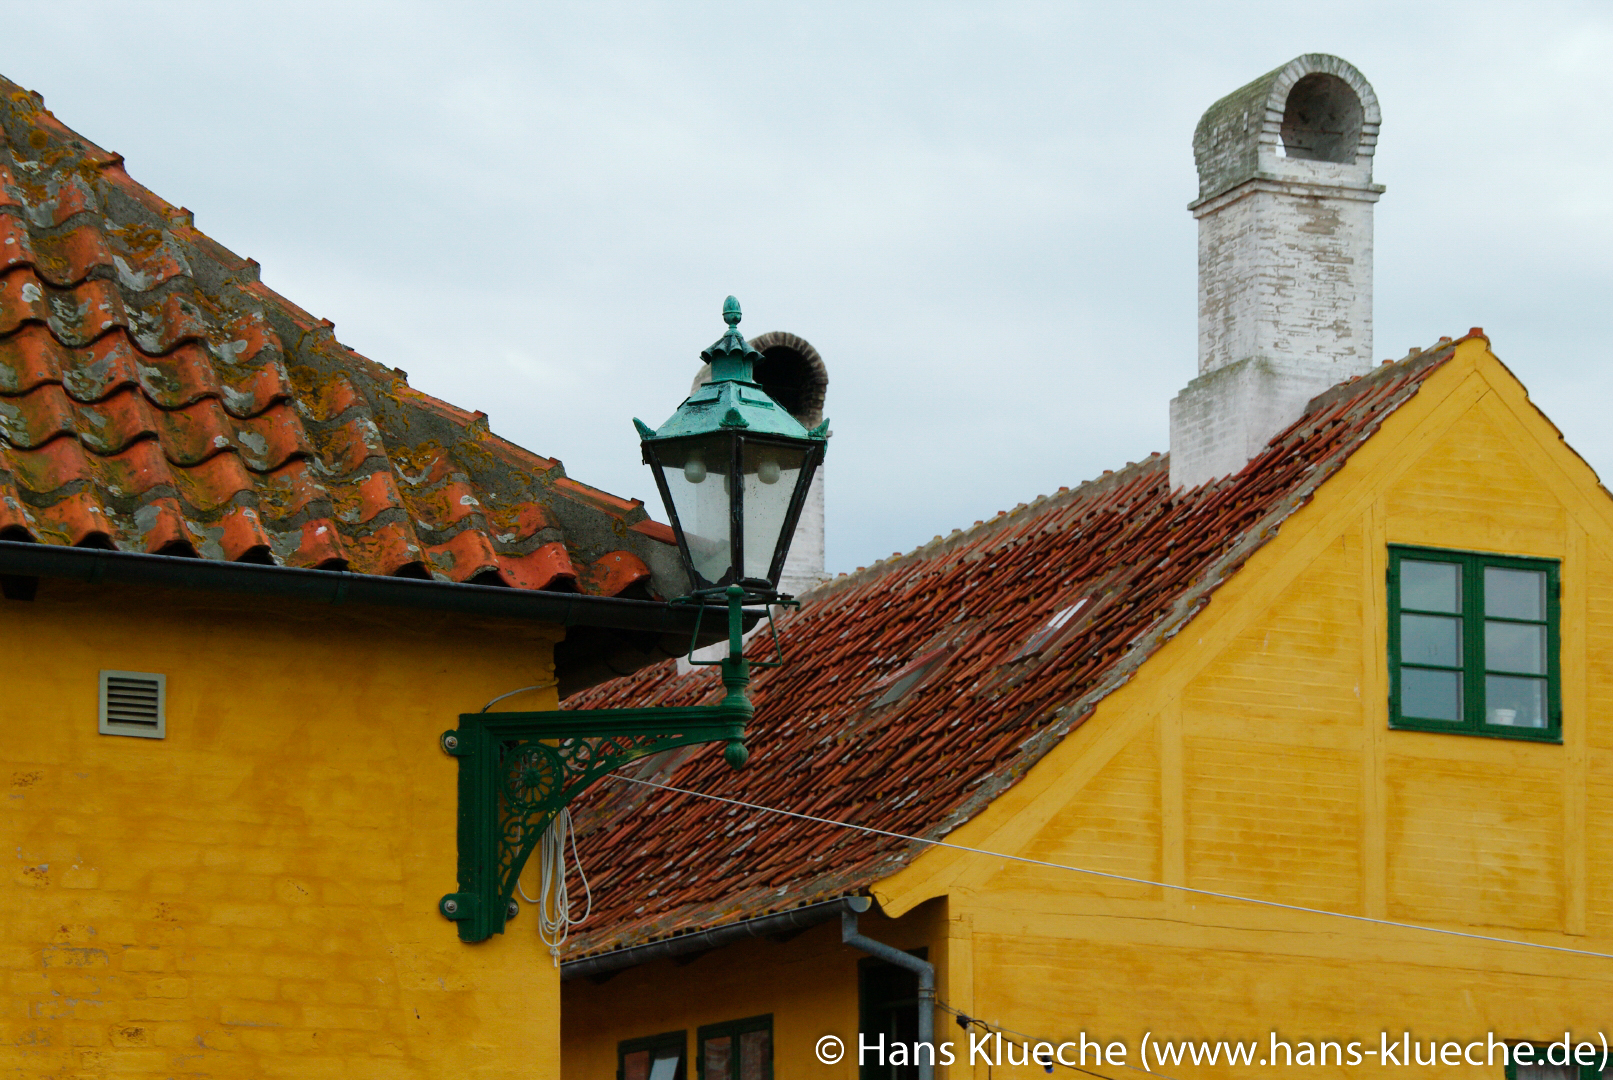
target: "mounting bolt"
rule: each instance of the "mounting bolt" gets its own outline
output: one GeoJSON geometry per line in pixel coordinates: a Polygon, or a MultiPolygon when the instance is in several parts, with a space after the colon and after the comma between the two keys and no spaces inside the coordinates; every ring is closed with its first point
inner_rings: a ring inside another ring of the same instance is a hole
{"type": "Polygon", "coordinates": [[[459,746],[459,740],[456,734],[450,732],[444,734],[441,739],[441,743],[444,750],[450,753],[454,752],[459,746]]]}
{"type": "Polygon", "coordinates": [[[447,899],[442,902],[442,909],[447,915],[452,915],[458,912],[458,902],[453,899],[447,899]]]}
{"type": "Polygon", "coordinates": [[[515,918],[519,913],[520,908],[518,902],[512,899],[508,904],[507,911],[507,920],[515,918]]]}

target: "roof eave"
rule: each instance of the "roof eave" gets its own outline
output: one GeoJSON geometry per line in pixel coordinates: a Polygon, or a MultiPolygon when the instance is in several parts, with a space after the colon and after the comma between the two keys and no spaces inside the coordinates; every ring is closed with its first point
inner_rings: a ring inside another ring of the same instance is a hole
{"type": "Polygon", "coordinates": [[[568,627],[586,627],[663,637],[670,635],[682,643],[645,659],[658,660],[686,652],[696,616],[692,608],[661,602],[331,571],[0,540],[0,577],[69,579],[97,584],[228,592],[331,605],[363,605],[407,608],[470,617],[516,619],[568,627]]]}

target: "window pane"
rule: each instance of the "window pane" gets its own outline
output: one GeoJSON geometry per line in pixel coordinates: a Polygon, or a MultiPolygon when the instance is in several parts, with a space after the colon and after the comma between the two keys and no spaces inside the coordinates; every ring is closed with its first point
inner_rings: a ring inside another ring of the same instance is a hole
{"type": "Polygon", "coordinates": [[[1457,618],[1405,614],[1401,615],[1401,659],[1403,663],[1427,664],[1450,667],[1461,667],[1461,620],[1457,618]]]}
{"type": "Polygon", "coordinates": [[[1401,712],[1403,716],[1455,722],[1462,720],[1461,679],[1460,673],[1407,668],[1401,670],[1401,712]]]}
{"type": "Polygon", "coordinates": [[[744,1033],[740,1035],[740,1073],[739,1080],[765,1080],[767,1062],[770,1049],[770,1032],[765,1030],[744,1033]]]}
{"type": "Polygon", "coordinates": [[[654,1061],[649,1076],[649,1080],[675,1080],[680,1058],[668,1051],[663,1050],[658,1053],[668,1056],[658,1056],[654,1061]]]}
{"type": "Polygon", "coordinates": [[[1546,674],[1546,626],[1487,621],[1485,627],[1486,669],[1493,671],[1538,674],[1546,674]]]}
{"type": "Polygon", "coordinates": [[[705,1080],[729,1080],[731,1075],[730,1071],[731,1049],[732,1040],[730,1035],[706,1039],[703,1044],[703,1052],[705,1063],[705,1080]]]}
{"type": "Polygon", "coordinates": [[[1533,728],[1547,727],[1546,683],[1544,679],[1519,678],[1500,676],[1486,676],[1486,706],[1488,723],[1505,726],[1533,728]]]}
{"type": "Polygon", "coordinates": [[[623,1061],[624,1080],[648,1080],[650,1055],[647,1049],[624,1054],[623,1061]]]}
{"type": "Polygon", "coordinates": [[[1547,574],[1542,571],[1530,571],[1493,567],[1485,567],[1484,572],[1485,614],[1490,616],[1534,620],[1543,620],[1547,617],[1545,597],[1547,574]]]}
{"type": "Polygon", "coordinates": [[[1400,603],[1402,608],[1431,611],[1458,613],[1461,609],[1461,567],[1455,564],[1402,560],[1400,564],[1400,603]]]}

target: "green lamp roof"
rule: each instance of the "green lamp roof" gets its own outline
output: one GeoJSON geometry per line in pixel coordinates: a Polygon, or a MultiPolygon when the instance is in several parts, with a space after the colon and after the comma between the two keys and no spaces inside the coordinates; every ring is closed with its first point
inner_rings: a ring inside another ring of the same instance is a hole
{"type": "Polygon", "coordinates": [[[711,367],[711,381],[697,388],[659,429],[653,429],[636,418],[634,422],[643,440],[664,440],[738,429],[750,434],[798,439],[826,440],[828,420],[809,432],[754,381],[753,363],[763,357],[737,329],[743,315],[736,297],[726,297],[722,315],[728,327],[723,336],[700,354],[711,367]]]}

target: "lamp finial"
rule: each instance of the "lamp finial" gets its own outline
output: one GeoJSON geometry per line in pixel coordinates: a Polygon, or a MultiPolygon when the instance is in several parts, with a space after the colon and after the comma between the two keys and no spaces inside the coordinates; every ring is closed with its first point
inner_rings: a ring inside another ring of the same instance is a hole
{"type": "Polygon", "coordinates": [[[740,304],[736,297],[731,295],[726,298],[723,307],[723,317],[726,324],[731,327],[737,326],[741,320],[742,316],[740,304]]]}

